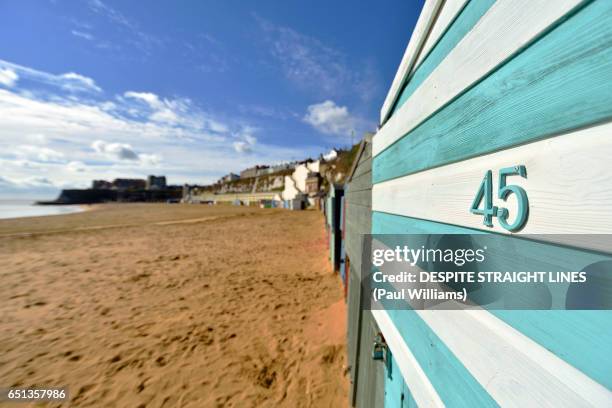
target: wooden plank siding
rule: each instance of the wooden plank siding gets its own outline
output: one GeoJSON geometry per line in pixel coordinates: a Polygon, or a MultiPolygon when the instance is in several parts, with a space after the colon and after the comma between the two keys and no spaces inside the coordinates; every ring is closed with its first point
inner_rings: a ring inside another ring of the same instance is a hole
{"type": "MultiPolygon", "coordinates": [[[[536,245],[555,246],[556,240],[537,244],[525,234],[612,234],[612,168],[608,162],[612,154],[612,2],[607,0],[475,0],[440,3],[428,0],[381,111],[381,128],[373,138],[371,167],[354,172],[355,190],[347,189],[347,230],[363,228],[362,214],[371,210],[371,234],[511,234],[502,228],[483,226],[482,218],[470,213],[470,207],[485,172],[518,165],[527,167],[527,177],[512,177],[512,184],[524,188],[529,197],[529,219],[514,239],[535,250],[536,245]],[[368,204],[366,183],[359,175],[371,175],[373,196],[368,204]]],[[[371,312],[393,355],[392,367],[397,367],[402,378],[386,377],[387,407],[401,405],[471,407],[508,406],[611,406],[612,398],[612,310],[477,310],[376,310],[371,312]]],[[[558,241],[579,253],[610,249],[592,244],[558,241]]],[[[512,215],[518,211],[513,197],[503,204],[512,215]]],[[[347,237],[347,254],[362,248],[347,237]]],[[[363,357],[358,341],[349,347],[363,357]]]]}
{"type": "MultiPolygon", "coordinates": [[[[444,4],[437,16],[433,25],[428,34],[424,44],[415,63],[411,73],[418,69],[425,58],[427,57],[434,47],[443,36],[448,28],[452,26],[453,21],[470,0],[445,0],[444,4]]],[[[413,82],[411,78],[409,82],[413,82]]]]}
{"type": "Polygon", "coordinates": [[[357,276],[361,277],[361,258],[363,242],[362,235],[371,233],[371,211],[372,197],[371,192],[372,188],[371,173],[371,153],[372,143],[365,138],[362,143],[363,147],[358,159],[357,164],[349,178],[345,192],[346,214],[346,232],[345,237],[347,254],[355,268],[357,276]]]}
{"type": "MultiPolygon", "coordinates": [[[[586,0],[560,0],[553,2],[545,0],[498,0],[433,71],[409,99],[385,124],[376,135],[377,140],[373,147],[373,155],[376,156],[436,112],[459,96],[473,85],[487,77],[491,72],[512,60],[514,55],[527,49],[528,45],[545,34],[572,10],[586,0]]],[[[572,31],[571,35],[581,34],[572,31]]],[[[501,89],[508,88],[512,82],[501,89]]]]}
{"type": "MultiPolygon", "coordinates": [[[[612,217],[602,217],[602,214],[612,214],[612,174],[609,170],[609,161],[612,156],[612,123],[606,123],[555,137],[485,155],[376,184],[372,210],[422,219],[434,219],[438,221],[478,229],[485,229],[505,234],[509,232],[498,226],[491,228],[483,227],[482,219],[465,210],[470,207],[476,191],[474,180],[481,179],[487,169],[497,169],[520,163],[528,169],[528,178],[512,177],[512,183],[529,190],[529,199],[533,204],[530,209],[530,217],[539,221],[527,224],[520,233],[527,234],[563,234],[569,231],[575,234],[606,233],[612,231],[612,217]],[[550,153],[542,156],[542,152],[550,153]]],[[[514,215],[517,209],[517,200],[508,200],[506,207],[514,215]]],[[[498,182],[495,178],[493,187],[496,192],[498,182]]],[[[564,239],[562,235],[551,239],[564,239]]]]}
{"type": "Polygon", "coordinates": [[[395,77],[381,109],[381,124],[385,121],[395,103],[398,93],[407,79],[408,75],[412,69],[433,26],[444,0],[428,0],[425,4],[411,36],[411,41],[409,42],[395,77]]]}
{"type": "MultiPolygon", "coordinates": [[[[458,43],[474,26],[495,1],[493,0],[478,0],[476,1],[470,1],[460,12],[456,17],[458,21],[443,28],[447,31],[442,37],[437,39],[438,42],[434,48],[428,49],[424,47],[424,52],[428,52],[427,56],[412,74],[409,81],[403,87],[393,108],[393,114],[405,103],[412,94],[458,43]]],[[[462,7],[465,5],[460,5],[461,1],[454,1],[450,7],[445,3],[440,16],[448,18],[446,10],[450,10],[448,13],[456,12],[456,8],[462,7]]],[[[434,30],[438,25],[438,23],[444,24],[444,21],[437,21],[434,30]]]]}
{"type": "Polygon", "coordinates": [[[346,216],[345,233],[345,249],[350,262],[348,294],[348,331],[347,335],[348,351],[348,357],[351,379],[351,405],[358,407],[378,407],[383,405],[384,393],[384,369],[381,362],[372,360],[371,355],[371,346],[378,331],[377,325],[370,311],[362,311],[361,304],[363,295],[361,291],[361,272],[363,248],[363,235],[371,232],[371,191],[372,187],[371,176],[371,137],[366,137],[361,143],[355,163],[349,175],[345,190],[345,212],[346,216]]]}

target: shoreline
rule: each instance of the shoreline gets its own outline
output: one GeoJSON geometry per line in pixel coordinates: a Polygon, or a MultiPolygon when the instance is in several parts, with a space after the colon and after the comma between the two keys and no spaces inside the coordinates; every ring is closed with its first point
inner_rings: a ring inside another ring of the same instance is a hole
{"type": "Polygon", "coordinates": [[[0,202],[0,220],[11,220],[29,218],[36,218],[63,215],[69,215],[92,210],[82,205],[68,205],[64,204],[52,205],[38,205],[35,201],[25,200],[1,200],[4,202],[0,202]]]}

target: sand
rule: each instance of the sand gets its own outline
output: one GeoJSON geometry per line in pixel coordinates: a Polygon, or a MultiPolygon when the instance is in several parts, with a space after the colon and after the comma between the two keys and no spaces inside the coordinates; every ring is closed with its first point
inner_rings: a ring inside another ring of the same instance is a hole
{"type": "Polygon", "coordinates": [[[347,407],[348,384],[345,354],[346,314],[339,277],[330,271],[322,215],[316,211],[293,211],[224,206],[149,204],[100,205],[92,210],[75,214],[0,221],[0,299],[0,386],[69,386],[71,404],[49,406],[100,407],[180,407],[249,406],[347,407]]]}

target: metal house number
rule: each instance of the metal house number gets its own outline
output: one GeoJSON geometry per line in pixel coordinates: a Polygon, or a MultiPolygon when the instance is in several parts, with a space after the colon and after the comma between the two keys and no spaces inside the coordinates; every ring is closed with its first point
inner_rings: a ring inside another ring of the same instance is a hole
{"type": "Polygon", "coordinates": [[[472,204],[470,208],[471,213],[484,216],[483,224],[489,227],[493,227],[493,217],[497,217],[500,225],[508,231],[515,232],[521,229],[527,221],[529,209],[529,203],[526,191],[522,187],[515,185],[507,185],[507,177],[512,176],[520,176],[527,179],[527,172],[525,165],[519,165],[511,167],[504,168],[499,171],[498,198],[506,202],[511,193],[515,195],[518,202],[518,208],[515,220],[511,223],[508,222],[509,213],[506,208],[493,206],[492,170],[487,171],[472,204]],[[484,202],[483,209],[479,208],[481,202],[484,202]]]}

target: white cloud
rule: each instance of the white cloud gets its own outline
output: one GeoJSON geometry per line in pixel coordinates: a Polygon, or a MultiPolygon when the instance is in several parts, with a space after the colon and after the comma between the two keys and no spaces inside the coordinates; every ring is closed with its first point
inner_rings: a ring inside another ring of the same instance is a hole
{"type": "MultiPolygon", "coordinates": [[[[150,92],[138,92],[138,97],[124,95],[113,97],[102,93],[68,94],[62,89],[54,88],[40,92],[36,82],[29,81],[18,91],[0,88],[0,166],[3,178],[24,187],[44,184],[42,177],[49,180],[44,191],[55,193],[57,188],[76,188],[90,185],[91,179],[111,179],[119,177],[143,177],[147,174],[165,174],[172,183],[210,183],[230,171],[236,171],[260,163],[272,163],[317,155],[321,150],[314,146],[286,147],[262,144],[255,136],[258,130],[240,120],[227,120],[222,116],[203,111],[193,102],[186,98],[167,99],[150,92]],[[176,124],[153,120],[151,115],[169,108],[177,118],[176,124]]],[[[59,76],[37,71],[27,71],[42,79],[65,80],[59,76]]],[[[0,194],[10,192],[16,189],[3,189],[0,194]]],[[[29,191],[41,191],[42,187],[29,191]]]]}
{"type": "Polygon", "coordinates": [[[127,43],[132,45],[147,54],[149,54],[153,48],[162,45],[163,43],[160,39],[140,29],[138,24],[133,20],[128,18],[118,10],[108,5],[100,0],[89,0],[89,6],[90,10],[104,17],[123,31],[127,43]]]}
{"type": "Polygon", "coordinates": [[[35,133],[33,134],[29,134],[24,137],[29,141],[33,143],[40,144],[46,144],[48,140],[45,134],[39,133],[35,133]]]}
{"type": "Polygon", "coordinates": [[[77,30],[71,30],[71,32],[74,36],[90,41],[94,39],[93,35],[89,33],[77,30]]]}
{"type": "Polygon", "coordinates": [[[119,143],[108,143],[104,141],[100,140],[96,140],[90,146],[98,153],[102,154],[111,159],[120,160],[138,160],[139,156],[138,155],[129,144],[119,143]]]}
{"type": "Polygon", "coordinates": [[[142,153],[138,155],[140,160],[144,166],[155,167],[159,165],[161,161],[161,157],[160,155],[152,154],[146,154],[142,153]]]}
{"type": "Polygon", "coordinates": [[[247,153],[252,151],[252,145],[246,142],[242,141],[236,141],[238,142],[233,142],[233,146],[236,152],[241,153],[247,153]]]}
{"type": "Polygon", "coordinates": [[[157,95],[153,93],[147,92],[139,92],[129,91],[124,93],[124,97],[131,98],[143,101],[148,104],[151,108],[155,109],[159,109],[163,107],[163,105],[161,101],[157,95]]]}
{"type": "Polygon", "coordinates": [[[334,135],[345,136],[349,135],[356,130],[357,120],[349,114],[347,107],[336,105],[332,100],[327,100],[321,103],[308,106],[308,111],[303,120],[321,132],[334,135]]]}
{"type": "Polygon", "coordinates": [[[77,90],[82,89],[90,89],[99,92],[102,90],[95,83],[93,79],[73,72],[69,72],[61,75],[65,82],[62,86],[67,89],[77,90]]]}
{"type": "Polygon", "coordinates": [[[303,34],[289,27],[277,25],[254,14],[255,18],[263,32],[271,53],[281,68],[284,75],[291,83],[305,91],[316,94],[320,97],[337,97],[341,95],[358,95],[363,101],[368,101],[375,97],[380,89],[378,72],[374,60],[367,60],[351,61],[345,53],[324,43],[317,38],[303,34]]]}
{"type": "Polygon", "coordinates": [[[86,170],[86,166],[83,162],[79,161],[70,161],[66,166],[69,171],[79,173],[79,172],[83,172],[86,170]]]}
{"type": "MultiPolygon", "coordinates": [[[[88,77],[73,72],[69,72],[64,74],[56,75],[26,67],[6,61],[0,59],[0,73],[5,72],[12,72],[16,76],[15,80],[19,78],[23,78],[44,84],[58,87],[71,92],[94,92],[98,93],[102,91],[100,87],[96,85],[95,81],[88,77]]],[[[2,77],[1,73],[0,78],[2,77]]]]}
{"type": "Polygon", "coordinates": [[[19,78],[18,74],[13,70],[9,68],[3,68],[5,69],[0,69],[0,84],[1,84],[7,87],[11,87],[15,85],[15,84],[19,78]]]}
{"type": "Polygon", "coordinates": [[[238,153],[249,153],[253,151],[255,146],[257,142],[257,138],[251,134],[258,130],[251,126],[243,126],[239,132],[238,131],[236,135],[240,140],[233,142],[234,150],[238,153]]]}
{"type": "Polygon", "coordinates": [[[60,152],[47,147],[42,147],[30,145],[21,145],[17,147],[15,152],[18,157],[24,158],[33,159],[43,162],[56,162],[62,160],[64,156],[63,153],[60,152]]]}
{"type": "Polygon", "coordinates": [[[221,133],[225,133],[229,131],[229,127],[228,126],[224,124],[211,119],[206,119],[205,121],[209,129],[214,132],[221,133]]]}
{"type": "Polygon", "coordinates": [[[152,112],[149,116],[149,119],[156,122],[170,124],[177,124],[180,120],[178,112],[189,110],[185,106],[189,102],[164,99],[162,100],[158,95],[148,92],[139,92],[129,91],[124,93],[124,97],[142,102],[149,106],[152,112]]]}
{"type": "Polygon", "coordinates": [[[156,122],[167,123],[171,124],[179,121],[178,115],[169,109],[165,108],[155,112],[150,116],[150,119],[156,122]]]}
{"type": "Polygon", "coordinates": [[[145,166],[156,166],[161,162],[161,157],[155,154],[139,153],[134,150],[130,144],[124,143],[111,143],[101,140],[96,140],[91,144],[91,148],[96,152],[113,161],[130,161],[139,162],[145,166]]]}

